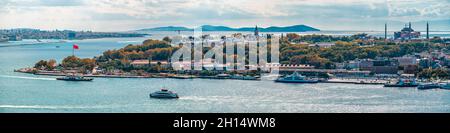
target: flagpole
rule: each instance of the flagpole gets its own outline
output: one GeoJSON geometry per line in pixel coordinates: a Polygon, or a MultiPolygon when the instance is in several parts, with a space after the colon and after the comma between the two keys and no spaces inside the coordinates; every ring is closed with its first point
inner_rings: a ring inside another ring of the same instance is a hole
{"type": "Polygon", "coordinates": [[[72,56],[76,56],[74,54],[74,43],[72,46],[72,56]]]}

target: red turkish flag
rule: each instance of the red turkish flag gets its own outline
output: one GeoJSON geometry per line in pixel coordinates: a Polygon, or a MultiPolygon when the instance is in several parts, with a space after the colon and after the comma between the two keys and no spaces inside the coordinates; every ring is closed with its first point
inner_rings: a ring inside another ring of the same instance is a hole
{"type": "Polygon", "coordinates": [[[73,44],[73,49],[77,49],[78,51],[79,48],[80,47],[76,44],[73,44]]]}

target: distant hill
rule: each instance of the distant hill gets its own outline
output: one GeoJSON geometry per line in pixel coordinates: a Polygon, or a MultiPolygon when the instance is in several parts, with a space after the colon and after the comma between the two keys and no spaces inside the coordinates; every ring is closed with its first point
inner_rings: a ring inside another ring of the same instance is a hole
{"type": "MultiPolygon", "coordinates": [[[[309,26],[303,25],[296,25],[292,26],[280,27],[272,26],[267,28],[263,28],[259,27],[258,28],[260,32],[297,32],[316,31],[320,31],[320,30],[309,26]]],[[[255,27],[246,27],[236,28],[232,28],[225,26],[218,26],[208,25],[204,25],[202,26],[201,26],[203,31],[246,31],[251,32],[255,30],[255,27]]],[[[189,28],[177,26],[168,26],[166,27],[160,27],[145,29],[137,30],[140,31],[179,31],[177,30],[184,31],[190,31],[194,30],[189,28]]]]}
{"type": "Polygon", "coordinates": [[[185,27],[170,26],[166,26],[168,27],[159,27],[147,29],[142,29],[137,31],[178,31],[178,30],[182,31],[186,31],[193,30],[185,27]]]}

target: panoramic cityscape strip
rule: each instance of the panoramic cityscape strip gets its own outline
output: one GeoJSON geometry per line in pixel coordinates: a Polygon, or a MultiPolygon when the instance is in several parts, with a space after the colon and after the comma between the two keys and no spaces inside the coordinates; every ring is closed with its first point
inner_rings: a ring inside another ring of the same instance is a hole
{"type": "Polygon", "coordinates": [[[150,0],[108,1],[101,0],[93,1],[81,0],[65,1],[41,0],[11,1],[7,0],[0,7],[0,83],[2,90],[0,104],[0,112],[96,112],[207,113],[248,112],[252,113],[353,112],[449,112],[450,104],[448,94],[450,87],[450,26],[448,7],[450,2],[433,0],[425,1],[404,0],[398,1],[353,0],[341,1],[321,0],[283,1],[273,0],[221,1],[186,0],[168,1],[150,0]]]}

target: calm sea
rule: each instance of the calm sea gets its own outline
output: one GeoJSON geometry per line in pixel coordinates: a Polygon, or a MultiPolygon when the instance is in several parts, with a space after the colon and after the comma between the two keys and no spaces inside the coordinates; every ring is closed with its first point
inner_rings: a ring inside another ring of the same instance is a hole
{"type": "Polygon", "coordinates": [[[53,77],[32,75],[12,72],[15,69],[32,66],[36,61],[43,59],[55,59],[59,61],[65,57],[72,54],[71,48],[73,43],[77,43],[81,47],[75,54],[80,57],[89,58],[99,55],[107,49],[117,49],[129,44],[137,44],[148,38],[161,38],[165,35],[161,33],[151,37],[141,38],[98,39],[61,42],[54,40],[41,40],[45,43],[34,44],[33,40],[0,44],[0,112],[450,112],[450,90],[429,90],[423,91],[412,88],[384,88],[380,85],[323,84],[290,84],[276,83],[269,81],[249,81],[194,79],[190,80],[168,79],[119,79],[97,78],[92,82],[73,82],[57,81],[53,77]],[[150,99],[148,94],[163,87],[168,88],[177,92],[181,98],[177,100],[168,100],[150,99]],[[21,45],[30,43],[35,45],[21,45]]]}

